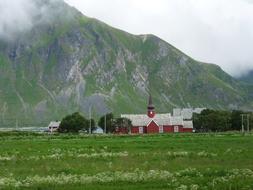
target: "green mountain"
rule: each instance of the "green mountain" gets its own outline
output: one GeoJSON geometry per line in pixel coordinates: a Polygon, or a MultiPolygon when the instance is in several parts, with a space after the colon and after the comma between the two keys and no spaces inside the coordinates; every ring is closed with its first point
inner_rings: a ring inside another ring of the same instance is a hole
{"type": "Polygon", "coordinates": [[[251,71],[247,74],[243,76],[242,76],[238,79],[244,82],[253,84],[253,70],[251,71]]]}
{"type": "MultiPolygon", "coordinates": [[[[89,108],[96,117],[106,112],[112,111],[116,114],[125,113],[142,113],[146,111],[148,92],[152,93],[157,112],[166,112],[175,107],[204,107],[225,109],[248,108],[252,107],[252,93],[248,85],[243,85],[223,71],[220,67],[212,64],[201,63],[193,59],[166,42],[153,35],[133,35],[111,27],[95,19],[89,18],[83,15],[75,9],[60,1],[41,0],[40,2],[47,6],[47,14],[51,21],[37,23],[28,31],[16,34],[12,40],[0,40],[0,126],[4,127],[21,126],[46,126],[50,120],[60,119],[65,115],[79,110],[87,116],[89,108]]],[[[44,15],[36,15],[39,17],[44,15]]]]}

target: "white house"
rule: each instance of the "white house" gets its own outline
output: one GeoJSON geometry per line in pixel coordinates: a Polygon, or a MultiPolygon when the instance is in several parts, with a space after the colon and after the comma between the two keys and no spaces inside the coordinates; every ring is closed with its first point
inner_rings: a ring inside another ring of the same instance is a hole
{"type": "Polygon", "coordinates": [[[51,121],[49,125],[48,126],[48,131],[52,132],[56,132],[57,131],[59,127],[61,122],[59,121],[51,121]]]}

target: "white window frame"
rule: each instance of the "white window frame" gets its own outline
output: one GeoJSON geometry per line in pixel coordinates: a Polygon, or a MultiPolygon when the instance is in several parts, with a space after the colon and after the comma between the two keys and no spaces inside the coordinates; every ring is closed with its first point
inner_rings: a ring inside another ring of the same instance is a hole
{"type": "Polygon", "coordinates": [[[164,131],[163,126],[159,126],[159,133],[163,133],[164,131]]]}
{"type": "Polygon", "coordinates": [[[143,134],[143,127],[139,127],[139,134],[143,134]]]}
{"type": "Polygon", "coordinates": [[[174,133],[179,133],[179,126],[174,126],[174,133]]]}

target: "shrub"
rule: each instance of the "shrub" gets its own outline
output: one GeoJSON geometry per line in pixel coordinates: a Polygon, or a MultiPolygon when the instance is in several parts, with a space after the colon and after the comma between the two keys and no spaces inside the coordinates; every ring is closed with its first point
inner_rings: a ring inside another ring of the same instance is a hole
{"type": "Polygon", "coordinates": [[[79,113],[77,112],[67,116],[61,121],[61,123],[58,130],[59,132],[66,133],[68,132],[75,133],[79,132],[81,130],[87,130],[89,126],[89,121],[79,113]]]}

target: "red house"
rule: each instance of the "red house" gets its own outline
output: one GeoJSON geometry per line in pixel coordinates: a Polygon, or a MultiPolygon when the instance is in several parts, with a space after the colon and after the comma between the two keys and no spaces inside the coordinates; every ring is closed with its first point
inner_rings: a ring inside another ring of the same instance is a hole
{"type": "MultiPolygon", "coordinates": [[[[131,120],[132,122],[131,133],[136,134],[142,134],[163,133],[167,133],[192,132],[193,130],[193,126],[192,121],[187,120],[185,122],[182,116],[173,116],[172,117],[170,113],[162,114],[156,114],[155,112],[155,108],[152,102],[152,98],[153,97],[149,96],[149,101],[147,109],[147,114],[139,114],[121,115],[122,118],[127,118],[131,120]]],[[[127,130],[120,129],[121,133],[125,133],[127,130]]]]}

